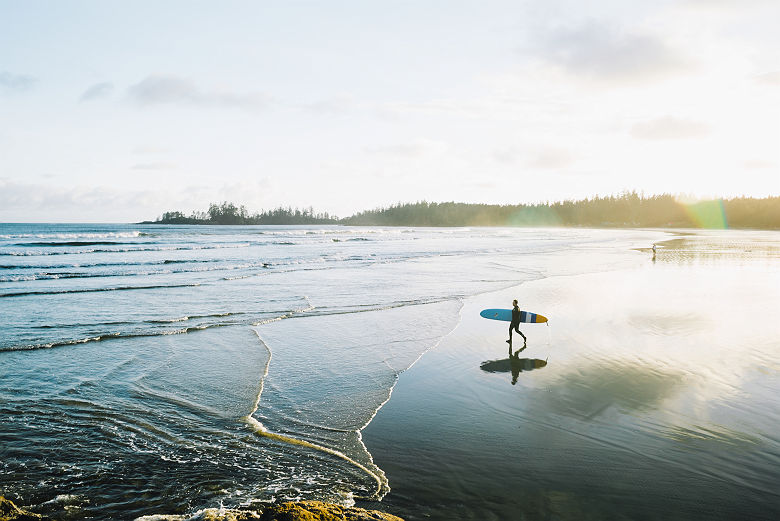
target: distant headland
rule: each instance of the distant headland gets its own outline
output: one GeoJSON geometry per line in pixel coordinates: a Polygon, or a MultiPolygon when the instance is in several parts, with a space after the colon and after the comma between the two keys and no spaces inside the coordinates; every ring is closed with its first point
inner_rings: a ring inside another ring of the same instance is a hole
{"type": "Polygon", "coordinates": [[[743,197],[683,202],[680,197],[669,194],[646,196],[631,191],[619,195],[533,204],[503,205],[447,202],[440,203],[432,202],[400,203],[388,207],[360,212],[346,218],[315,212],[313,208],[301,209],[289,207],[250,213],[245,207],[226,202],[212,203],[207,211],[193,211],[189,216],[179,211],[168,211],[153,221],[145,221],[140,224],[250,225],[295,225],[318,224],[345,225],[457,227],[462,226],[556,226],[701,228],[720,229],[727,228],[780,229],[780,197],[753,198],[743,197]]]}

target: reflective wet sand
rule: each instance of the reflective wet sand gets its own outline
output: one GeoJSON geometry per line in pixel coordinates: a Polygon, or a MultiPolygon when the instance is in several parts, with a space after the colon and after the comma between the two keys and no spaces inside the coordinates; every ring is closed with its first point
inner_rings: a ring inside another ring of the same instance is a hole
{"type": "Polygon", "coordinates": [[[776,237],[748,237],[738,232],[713,232],[659,244],[654,262],[650,254],[639,268],[547,279],[466,300],[459,326],[401,378],[390,401],[363,434],[376,463],[385,470],[392,490],[383,504],[409,519],[772,519],[780,515],[780,440],[778,436],[780,383],[780,268],[776,237]],[[521,352],[509,357],[505,324],[479,318],[480,309],[507,306],[517,297],[521,307],[550,317],[550,325],[523,324],[529,345],[521,352]]]}

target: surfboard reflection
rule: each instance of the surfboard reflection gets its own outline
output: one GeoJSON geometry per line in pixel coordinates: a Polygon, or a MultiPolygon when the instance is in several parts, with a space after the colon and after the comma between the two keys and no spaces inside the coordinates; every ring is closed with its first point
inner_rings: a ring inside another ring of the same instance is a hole
{"type": "Polygon", "coordinates": [[[546,360],[526,358],[519,358],[519,350],[505,359],[493,360],[483,362],[479,367],[484,371],[493,373],[504,372],[511,372],[512,376],[512,385],[515,385],[521,372],[544,368],[547,364],[546,360]]]}

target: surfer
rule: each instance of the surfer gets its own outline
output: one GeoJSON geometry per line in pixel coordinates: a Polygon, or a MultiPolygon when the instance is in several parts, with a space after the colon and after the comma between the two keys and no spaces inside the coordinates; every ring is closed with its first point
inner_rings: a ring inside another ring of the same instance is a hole
{"type": "Polygon", "coordinates": [[[512,318],[509,327],[509,338],[506,342],[510,344],[510,350],[511,352],[512,339],[512,335],[513,329],[523,337],[524,341],[524,348],[527,342],[527,339],[523,333],[519,330],[520,316],[520,311],[518,306],[518,302],[515,298],[513,301],[512,318]]]}

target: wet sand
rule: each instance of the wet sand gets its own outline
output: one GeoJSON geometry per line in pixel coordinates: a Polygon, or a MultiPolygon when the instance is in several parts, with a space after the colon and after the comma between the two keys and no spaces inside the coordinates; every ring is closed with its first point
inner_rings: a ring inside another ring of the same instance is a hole
{"type": "Polygon", "coordinates": [[[467,299],[457,328],[402,376],[391,397],[362,435],[377,464],[386,472],[391,489],[380,507],[409,519],[767,519],[780,517],[780,497],[776,489],[780,472],[780,441],[777,436],[780,356],[776,310],[780,308],[780,271],[774,255],[719,256],[674,252],[670,247],[638,269],[547,279],[467,299]],[[529,346],[512,362],[507,354],[507,323],[481,319],[480,309],[511,306],[511,300],[518,297],[521,308],[549,316],[551,325],[523,324],[529,346]]]}

